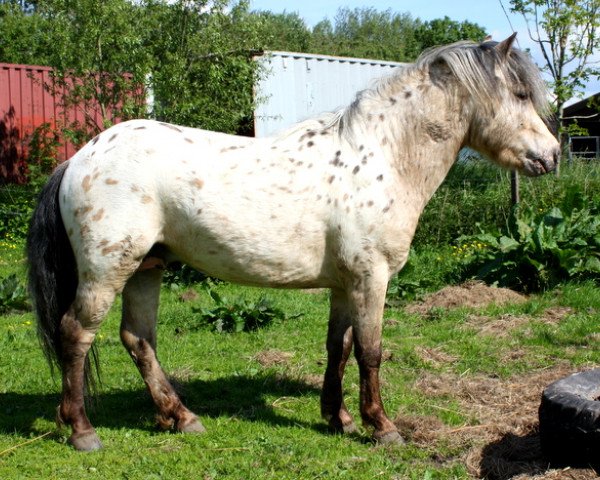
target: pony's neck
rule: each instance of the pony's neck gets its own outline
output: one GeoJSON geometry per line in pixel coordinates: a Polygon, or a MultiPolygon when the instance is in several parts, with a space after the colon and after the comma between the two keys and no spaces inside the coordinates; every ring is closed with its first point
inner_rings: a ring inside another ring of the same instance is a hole
{"type": "Polygon", "coordinates": [[[434,81],[427,73],[420,70],[408,71],[401,81],[391,81],[379,90],[377,97],[365,98],[360,108],[366,115],[366,127],[390,165],[394,165],[404,189],[410,189],[412,194],[421,197],[423,207],[435,192],[456,160],[459,150],[464,146],[469,128],[468,102],[461,95],[461,90],[454,85],[434,81]]]}

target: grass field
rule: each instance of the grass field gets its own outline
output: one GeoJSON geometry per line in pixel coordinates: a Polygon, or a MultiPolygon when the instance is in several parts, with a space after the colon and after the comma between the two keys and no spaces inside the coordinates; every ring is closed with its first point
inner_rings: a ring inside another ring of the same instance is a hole
{"type": "MultiPolygon", "coordinates": [[[[155,427],[153,407],[140,376],[121,345],[118,331],[120,304],[116,303],[98,336],[103,381],[97,401],[89,413],[105,448],[93,453],[78,453],[65,443],[70,432],[56,428],[53,417],[59,398],[60,378],[52,378],[37,343],[33,315],[29,312],[0,315],[0,478],[199,479],[360,479],[577,478],[598,478],[591,469],[549,470],[540,455],[536,434],[536,414],[542,387],[566,374],[600,365],[600,288],[591,283],[566,285],[557,290],[507,305],[447,310],[438,307],[412,314],[403,307],[385,309],[383,394],[388,414],[396,421],[408,442],[404,446],[384,447],[371,444],[368,431],[352,436],[331,435],[319,415],[320,384],[326,361],[325,344],[328,292],[258,290],[217,283],[213,288],[225,297],[255,299],[264,294],[289,315],[301,314],[300,318],[277,323],[254,333],[220,334],[199,326],[192,307],[213,305],[203,288],[196,286],[197,299],[181,301],[182,290],[163,288],[158,331],[158,353],[162,364],[179,385],[190,408],[200,415],[208,433],[197,436],[158,431],[155,427]]],[[[0,245],[0,278],[14,272],[25,274],[21,250],[0,245]]],[[[344,391],[348,407],[357,415],[358,391],[356,362],[349,362],[344,391]]]]}

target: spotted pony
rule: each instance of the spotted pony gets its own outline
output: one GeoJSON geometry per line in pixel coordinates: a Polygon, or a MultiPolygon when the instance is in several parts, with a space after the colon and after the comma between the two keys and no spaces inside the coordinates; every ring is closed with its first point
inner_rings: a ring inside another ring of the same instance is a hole
{"type": "Polygon", "coordinates": [[[120,333],[123,344],[138,368],[157,407],[160,426],[183,432],[204,432],[200,419],[182,403],[159,363],[156,353],[157,308],[163,268],[171,261],[181,261],[209,275],[240,284],[289,288],[323,287],[331,290],[326,366],[321,399],[321,413],[333,431],[352,432],[355,422],[342,397],[342,377],[353,346],[360,374],[360,415],[378,443],[402,442],[397,428],[385,413],[380,394],[381,331],[386,289],[389,279],[403,267],[423,208],[446,176],[462,147],[472,147],[500,165],[533,176],[553,171],[559,154],[558,143],[543,122],[548,98],[538,70],[526,54],[512,47],[514,36],[502,42],[459,43],[428,50],[415,63],[401,68],[357,95],[353,103],[338,112],[305,121],[275,137],[260,139],[244,138],[148,120],[127,121],[104,131],[58,168],[41,193],[28,236],[29,280],[43,346],[50,360],[57,363],[62,374],[62,394],[57,419],[73,428],[69,441],[77,450],[95,450],[102,445],[86,414],[84,403],[85,382],[96,332],[117,295],[122,293],[123,309],[120,333]]]}

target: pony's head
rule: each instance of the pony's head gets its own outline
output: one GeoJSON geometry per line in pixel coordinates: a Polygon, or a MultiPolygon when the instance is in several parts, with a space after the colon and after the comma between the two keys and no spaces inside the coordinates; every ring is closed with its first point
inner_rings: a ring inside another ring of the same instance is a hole
{"type": "Polygon", "coordinates": [[[428,63],[432,76],[445,77],[449,81],[458,83],[469,120],[468,133],[464,144],[482,153],[500,165],[530,176],[540,175],[554,170],[560,154],[559,144],[544,122],[549,113],[549,100],[547,91],[538,69],[528,55],[513,47],[516,33],[501,42],[486,41],[480,44],[462,42],[426,52],[417,63],[428,63]]]}

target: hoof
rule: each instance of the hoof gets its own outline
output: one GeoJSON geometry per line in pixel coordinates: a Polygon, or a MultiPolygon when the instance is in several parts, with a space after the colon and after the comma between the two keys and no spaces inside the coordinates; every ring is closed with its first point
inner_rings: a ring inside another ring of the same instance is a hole
{"type": "Polygon", "coordinates": [[[93,451],[98,450],[102,448],[102,444],[99,439],[97,435],[94,431],[90,432],[76,435],[76,434],[71,435],[68,441],[76,450],[81,451],[93,451]]]}
{"type": "Polygon", "coordinates": [[[380,433],[375,432],[373,435],[373,439],[377,444],[384,445],[402,445],[405,443],[398,431],[390,431],[386,432],[380,433]]]}
{"type": "Polygon", "coordinates": [[[180,432],[185,433],[193,433],[198,434],[206,432],[206,429],[197,419],[183,426],[178,426],[177,430],[180,432]]]}

